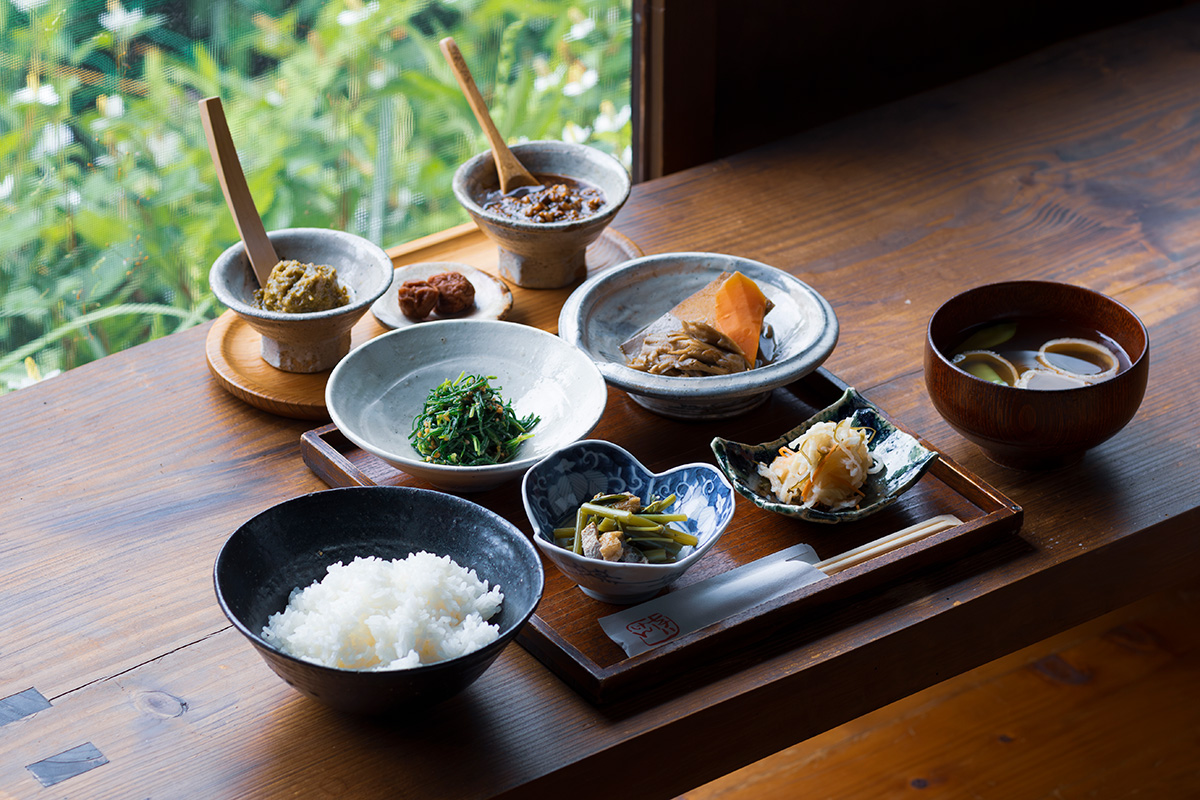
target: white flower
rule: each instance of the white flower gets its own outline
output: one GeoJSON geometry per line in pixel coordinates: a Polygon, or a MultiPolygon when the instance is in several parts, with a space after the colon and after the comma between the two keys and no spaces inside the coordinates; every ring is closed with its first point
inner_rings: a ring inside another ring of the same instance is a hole
{"type": "Polygon", "coordinates": [[[69,188],[63,198],[65,207],[74,208],[79,206],[82,201],[82,197],[79,191],[69,188]]]}
{"type": "Polygon", "coordinates": [[[125,10],[118,0],[109,0],[108,10],[99,14],[99,23],[106,29],[117,34],[127,34],[131,33],[144,16],[144,12],[139,9],[125,10]]]}
{"type": "Polygon", "coordinates": [[[38,366],[32,357],[26,357],[24,363],[25,371],[25,375],[15,379],[6,379],[5,382],[11,390],[17,390],[31,386],[39,382],[56,376],[62,373],[60,369],[52,369],[42,373],[38,366]]]}
{"type": "Polygon", "coordinates": [[[46,4],[50,0],[12,0],[15,7],[19,10],[25,13],[28,13],[34,9],[46,4]]]}
{"type": "Polygon", "coordinates": [[[37,103],[47,106],[54,106],[60,102],[60,98],[53,86],[49,84],[43,84],[37,87],[27,86],[13,93],[12,100],[14,105],[23,105],[37,103]]]}
{"type": "Polygon", "coordinates": [[[124,105],[123,98],[119,95],[108,96],[101,94],[96,98],[96,106],[100,116],[90,124],[93,131],[100,132],[109,128],[112,120],[124,115],[124,105]]]}
{"type": "Polygon", "coordinates": [[[160,168],[164,168],[176,162],[181,154],[183,141],[182,137],[178,132],[168,131],[164,133],[152,133],[146,137],[146,146],[150,151],[156,166],[160,168]]]}
{"type": "Polygon", "coordinates": [[[364,6],[360,6],[356,8],[349,8],[340,12],[337,17],[337,22],[344,27],[349,27],[362,22],[369,18],[379,7],[377,0],[373,0],[364,6]]]}
{"type": "Polygon", "coordinates": [[[97,100],[98,108],[103,116],[107,118],[115,118],[123,116],[124,112],[124,104],[122,95],[115,95],[109,96],[101,95],[97,100]]]}
{"type": "Polygon", "coordinates": [[[581,74],[577,80],[569,81],[563,88],[563,94],[567,96],[577,96],[596,85],[598,81],[598,73],[592,69],[587,69],[581,74]]]}
{"type": "Polygon", "coordinates": [[[568,122],[564,127],[561,138],[565,142],[580,144],[586,141],[591,132],[590,128],[584,128],[573,122],[568,122]]]}
{"type": "Polygon", "coordinates": [[[73,134],[68,125],[64,123],[47,123],[43,128],[40,137],[31,154],[34,159],[54,154],[62,150],[74,140],[73,134]]]}
{"type": "Polygon", "coordinates": [[[560,83],[566,72],[565,67],[561,66],[552,72],[547,71],[541,72],[535,77],[534,84],[535,91],[540,93],[556,86],[560,83]]]}
{"type": "Polygon", "coordinates": [[[367,84],[373,89],[377,91],[382,89],[387,83],[391,76],[392,70],[386,66],[381,68],[371,70],[367,73],[366,78],[367,84]]]}
{"type": "Polygon", "coordinates": [[[0,200],[8,199],[12,194],[15,187],[15,178],[10,174],[5,176],[3,180],[0,180],[0,200]]]}
{"type": "Polygon", "coordinates": [[[267,91],[264,97],[265,101],[270,105],[274,107],[281,107],[284,103],[284,98],[281,93],[276,90],[272,89],[267,91]]]}
{"type": "Polygon", "coordinates": [[[627,104],[618,113],[611,101],[606,100],[601,103],[600,113],[594,123],[594,130],[598,133],[619,131],[631,118],[631,107],[627,104]]]}
{"type": "Polygon", "coordinates": [[[128,159],[133,153],[133,146],[131,142],[122,138],[115,143],[115,152],[101,153],[95,159],[94,163],[100,167],[113,167],[119,165],[122,159],[128,159]]]}
{"type": "Polygon", "coordinates": [[[582,40],[595,29],[595,23],[591,17],[586,17],[572,25],[569,31],[564,37],[564,41],[582,40]]]}

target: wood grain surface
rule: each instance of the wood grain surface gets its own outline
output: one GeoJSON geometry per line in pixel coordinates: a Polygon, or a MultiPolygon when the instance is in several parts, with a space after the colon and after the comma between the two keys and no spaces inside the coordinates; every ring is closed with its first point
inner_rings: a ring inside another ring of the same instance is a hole
{"type": "Polygon", "coordinates": [[[1200,793],[1200,773],[1194,732],[1200,724],[1200,627],[1194,623],[1200,610],[1200,584],[1193,583],[1155,595],[906,698],[686,794],[681,800],[790,800],[801,797],[842,798],[868,797],[878,800],[921,797],[1091,798],[1098,800],[1133,797],[1190,798],[1200,793]]]}
{"type": "MultiPolygon", "coordinates": [[[[515,645],[468,691],[426,716],[381,722],[344,717],[305,699],[277,679],[221,614],[211,590],[212,560],[231,530],[269,505],[325,486],[300,458],[299,436],[312,425],[252,408],[221,388],[205,366],[206,325],[114,355],[0,399],[6,423],[2,531],[4,603],[0,608],[0,699],[35,689],[50,707],[0,724],[0,788],[11,797],[375,797],[608,796],[630,790],[628,764],[650,752],[671,752],[671,765],[637,774],[637,795],[669,797],[1031,643],[1200,574],[1200,475],[1195,344],[1200,336],[1200,8],[1188,8],[1049,49],[1014,64],[765,148],[638,186],[614,226],[647,251],[709,250],[751,257],[794,272],[824,294],[837,310],[843,334],[826,367],[1026,510],[1021,535],[895,581],[876,592],[779,630],[775,647],[678,692],[597,709],[515,645]],[[1071,469],[1036,474],[1009,471],[988,462],[937,417],[924,393],[920,366],[924,324],[940,302],[969,286],[1001,277],[1065,280],[1111,294],[1137,312],[1150,331],[1152,365],[1145,401],[1127,428],[1071,469]],[[27,767],[90,742],[105,761],[45,791],[27,767]]],[[[617,437],[647,412],[621,395],[608,405],[606,422],[617,437]]],[[[694,447],[666,426],[641,446],[649,451],[694,447]]],[[[551,292],[520,312],[549,317],[563,293],[551,292]]]]}

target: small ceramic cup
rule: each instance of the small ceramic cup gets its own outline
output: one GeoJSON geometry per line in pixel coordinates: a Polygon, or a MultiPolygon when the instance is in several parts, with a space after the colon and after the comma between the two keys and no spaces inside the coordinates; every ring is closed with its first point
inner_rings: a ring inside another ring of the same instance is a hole
{"type": "Polygon", "coordinates": [[[553,141],[539,141],[514,145],[511,149],[521,163],[536,176],[560,176],[582,181],[601,190],[606,202],[596,213],[579,220],[543,223],[515,220],[485,209],[483,203],[488,192],[498,190],[498,176],[490,150],[477,155],[459,167],[454,176],[452,186],[455,196],[481,229],[499,247],[499,267],[503,277],[524,288],[560,288],[584,279],[587,272],[585,257],[587,247],[601,235],[628,198],[631,184],[629,175],[618,160],[589,146],[553,141]]]}
{"type": "Polygon", "coordinates": [[[391,259],[382,248],[356,235],[331,229],[295,228],[269,232],[268,236],[280,259],[328,265],[336,269],[339,283],[347,288],[350,298],[346,305],[325,311],[304,313],[290,313],[269,311],[253,306],[254,294],[259,285],[242,242],[232,245],[217,258],[210,271],[210,284],[217,299],[231,309],[262,336],[260,354],[268,364],[284,371],[296,373],[313,373],[332,368],[350,349],[352,327],[391,284],[393,269],[391,259]]]}

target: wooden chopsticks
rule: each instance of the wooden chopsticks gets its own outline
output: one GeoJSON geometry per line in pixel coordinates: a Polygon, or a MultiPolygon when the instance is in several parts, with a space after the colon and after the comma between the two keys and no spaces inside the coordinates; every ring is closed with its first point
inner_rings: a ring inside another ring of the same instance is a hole
{"type": "Polygon", "coordinates": [[[963,523],[960,519],[952,515],[947,514],[933,517],[885,536],[813,565],[818,569],[831,575],[875,557],[882,555],[936,533],[963,523]]]}

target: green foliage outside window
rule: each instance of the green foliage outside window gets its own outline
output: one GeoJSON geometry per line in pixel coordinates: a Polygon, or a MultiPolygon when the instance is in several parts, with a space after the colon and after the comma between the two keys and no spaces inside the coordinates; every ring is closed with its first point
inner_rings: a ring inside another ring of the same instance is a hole
{"type": "Polygon", "coordinates": [[[347,229],[389,247],[468,220],[449,192],[452,172],[468,156],[486,149],[485,141],[437,46],[443,35],[454,35],[484,92],[500,129],[512,138],[586,141],[629,162],[630,0],[176,0],[127,9],[116,0],[0,0],[0,393],[213,317],[223,310],[211,295],[206,277],[212,260],[238,237],[214,174],[195,103],[202,97],[220,95],[255,202],[268,229],[305,226],[347,229]]]}

